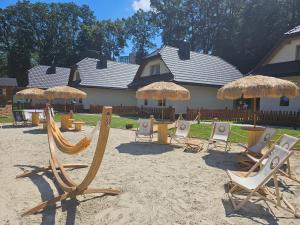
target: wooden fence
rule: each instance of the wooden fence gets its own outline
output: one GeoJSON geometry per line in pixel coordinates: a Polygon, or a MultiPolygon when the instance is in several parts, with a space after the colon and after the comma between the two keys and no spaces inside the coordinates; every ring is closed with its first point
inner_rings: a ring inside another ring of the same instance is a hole
{"type": "MultiPolygon", "coordinates": [[[[206,109],[197,109],[187,108],[187,116],[186,114],[188,120],[194,120],[199,114],[201,120],[211,120],[217,118],[220,120],[237,122],[242,123],[252,123],[253,119],[253,115],[251,110],[244,110],[218,109],[214,110],[206,109]]],[[[294,127],[300,127],[300,112],[276,111],[256,111],[257,119],[257,124],[266,125],[291,126],[294,127]]]]}
{"type": "MultiPolygon", "coordinates": [[[[155,118],[161,118],[162,109],[161,108],[151,107],[147,107],[127,106],[113,106],[113,112],[114,114],[123,115],[127,115],[143,117],[148,117],[153,114],[155,118]]],[[[164,118],[167,119],[174,120],[175,118],[175,110],[176,109],[168,107],[170,108],[164,108],[164,118]]],[[[99,105],[90,105],[90,113],[100,113],[102,110],[103,106],[99,105]]]]}

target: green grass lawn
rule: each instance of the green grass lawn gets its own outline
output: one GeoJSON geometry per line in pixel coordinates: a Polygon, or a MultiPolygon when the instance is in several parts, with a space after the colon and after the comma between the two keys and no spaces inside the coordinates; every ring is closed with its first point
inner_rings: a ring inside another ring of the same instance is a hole
{"type": "MultiPolygon", "coordinates": [[[[195,124],[191,126],[190,136],[204,139],[208,139],[210,135],[211,131],[211,126],[207,124],[204,124],[195,124]]],[[[136,128],[138,125],[138,118],[128,117],[113,115],[112,119],[111,128],[125,128],[125,124],[132,124],[136,128]]],[[[247,143],[247,131],[243,130],[238,126],[232,126],[232,132],[230,138],[232,142],[239,143],[247,143]]],[[[100,117],[99,114],[74,114],[75,120],[80,121],[84,121],[88,125],[95,126],[100,117]]],[[[281,128],[277,128],[277,134],[273,136],[273,141],[277,140],[282,134],[287,134],[291,135],[296,136],[300,135],[300,130],[295,130],[291,128],[281,128]]],[[[9,123],[13,121],[12,117],[5,118],[0,116],[0,123],[9,123]]],[[[60,115],[56,113],[55,117],[55,121],[60,122],[60,115]]],[[[300,143],[295,147],[300,150],[300,143]]],[[[174,133],[174,128],[173,131],[174,133]]]]}

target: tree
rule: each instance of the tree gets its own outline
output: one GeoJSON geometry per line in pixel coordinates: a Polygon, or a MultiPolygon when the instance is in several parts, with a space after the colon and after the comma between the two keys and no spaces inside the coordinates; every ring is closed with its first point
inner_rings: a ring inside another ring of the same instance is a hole
{"type": "Polygon", "coordinates": [[[141,62],[142,56],[143,58],[147,54],[149,49],[153,49],[156,46],[153,40],[156,36],[158,33],[158,27],[155,26],[153,21],[154,19],[153,14],[150,10],[150,12],[145,12],[142,10],[138,10],[134,15],[128,18],[126,22],[126,26],[128,30],[128,34],[133,44],[133,49],[136,53],[136,63],[140,64],[141,62]]]}

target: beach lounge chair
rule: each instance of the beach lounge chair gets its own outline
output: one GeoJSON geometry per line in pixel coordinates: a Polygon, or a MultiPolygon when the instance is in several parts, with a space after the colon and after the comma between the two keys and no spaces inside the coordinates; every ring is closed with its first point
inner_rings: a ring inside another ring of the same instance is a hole
{"type": "Polygon", "coordinates": [[[14,125],[18,125],[18,123],[23,123],[21,124],[26,125],[28,121],[25,117],[24,112],[22,111],[13,111],[14,125]]]}
{"type": "Polygon", "coordinates": [[[276,133],[276,129],[270,128],[266,128],[264,132],[256,144],[250,147],[245,146],[240,144],[240,145],[246,149],[246,153],[251,154],[256,156],[260,156],[262,155],[261,151],[267,146],[271,139],[276,133]]]}
{"type": "Polygon", "coordinates": [[[230,149],[231,142],[229,141],[230,129],[230,123],[226,122],[214,122],[212,126],[212,130],[210,138],[207,146],[207,150],[209,150],[210,145],[214,143],[215,147],[217,142],[221,142],[225,143],[225,151],[227,151],[227,148],[230,149]]]}
{"type": "Polygon", "coordinates": [[[177,123],[176,130],[175,134],[171,135],[170,144],[174,139],[177,142],[182,141],[186,141],[184,140],[188,137],[191,125],[189,121],[182,120],[178,120],[177,123]]]}
{"type": "Polygon", "coordinates": [[[149,141],[152,141],[153,135],[153,126],[152,119],[151,118],[147,119],[139,119],[139,126],[136,132],[135,142],[142,138],[149,137],[149,141]]]}
{"type": "MultiPolygon", "coordinates": [[[[285,134],[283,135],[282,135],[277,143],[279,146],[289,151],[293,151],[293,147],[298,143],[300,139],[296,137],[289,135],[285,134]]],[[[286,163],[287,165],[287,172],[283,171],[280,167],[279,171],[280,175],[282,175],[286,177],[299,183],[300,183],[300,180],[293,176],[292,173],[290,164],[290,160],[288,159],[286,163]]],[[[254,155],[247,154],[247,157],[255,163],[257,163],[260,159],[253,156],[254,155]]],[[[268,159],[268,156],[267,156],[262,160],[261,164],[264,165],[265,165],[268,159]]],[[[271,147],[274,148],[274,147],[275,146],[271,147]]]]}
{"type": "Polygon", "coordinates": [[[233,205],[234,209],[238,210],[247,204],[251,200],[256,196],[259,198],[254,201],[256,202],[261,199],[273,203],[277,207],[281,208],[293,214],[297,217],[299,216],[296,212],[295,208],[285,199],[280,191],[278,186],[277,173],[280,168],[289,158],[293,153],[293,151],[289,151],[277,145],[273,146],[275,147],[268,151],[269,156],[265,164],[255,175],[251,175],[261,164],[265,157],[262,157],[249,171],[245,176],[241,176],[237,175],[231,171],[227,170],[227,173],[230,179],[230,181],[233,185],[228,192],[228,196],[233,205]],[[266,184],[270,179],[273,179],[275,187],[275,193],[270,191],[266,184]],[[246,192],[249,194],[244,198],[242,199],[236,196],[240,192],[246,192]],[[263,190],[266,195],[262,195],[259,190],[263,190]]]}

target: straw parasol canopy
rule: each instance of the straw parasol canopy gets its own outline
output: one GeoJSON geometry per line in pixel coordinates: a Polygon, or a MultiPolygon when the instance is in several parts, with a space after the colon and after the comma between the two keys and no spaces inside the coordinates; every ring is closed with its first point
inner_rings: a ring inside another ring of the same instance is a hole
{"type": "Polygon", "coordinates": [[[64,99],[81,98],[86,98],[87,94],[84,92],[78,89],[72,87],[66,86],[56,86],[51,88],[50,88],[45,91],[45,96],[49,99],[64,99]]]}
{"type": "MultiPolygon", "coordinates": [[[[172,82],[155,82],[150,84],[139,89],[136,93],[136,98],[141,99],[166,100],[165,99],[173,101],[180,100],[189,100],[191,96],[190,95],[190,91],[185,88],[172,82]]],[[[163,118],[163,107],[162,109],[162,120],[163,118]]]]}
{"type": "Polygon", "coordinates": [[[66,103],[67,99],[71,99],[75,98],[79,99],[80,98],[86,98],[87,94],[84,92],[78,89],[72,87],[66,86],[57,86],[50,88],[45,91],[45,95],[49,100],[58,99],[64,99],[65,101],[65,113],[66,111],[66,103]]]}
{"type": "Polygon", "coordinates": [[[299,87],[293,82],[277,78],[258,75],[253,76],[247,76],[231,82],[225,85],[217,91],[217,97],[220,99],[238,99],[242,97],[246,98],[273,97],[276,98],[284,96],[291,98],[293,98],[299,95],[299,87]]]}
{"type": "Polygon", "coordinates": [[[190,91],[185,88],[172,82],[155,82],[141,88],[136,92],[136,97],[139,99],[148,99],[161,100],[166,99],[174,101],[177,100],[189,100],[190,98],[190,91]]]}
{"type": "Polygon", "coordinates": [[[278,98],[284,96],[291,98],[293,98],[299,95],[299,87],[294,83],[290,81],[272,77],[259,75],[250,75],[231,82],[225,85],[217,91],[217,98],[222,99],[228,99],[232,100],[242,98],[253,98],[253,116],[254,128],[256,125],[256,98],[263,97],[269,97],[278,98]]]}
{"type": "Polygon", "coordinates": [[[44,93],[45,91],[41,89],[37,88],[27,88],[29,89],[25,89],[16,93],[16,97],[19,99],[44,99],[45,97],[44,93]]]}

